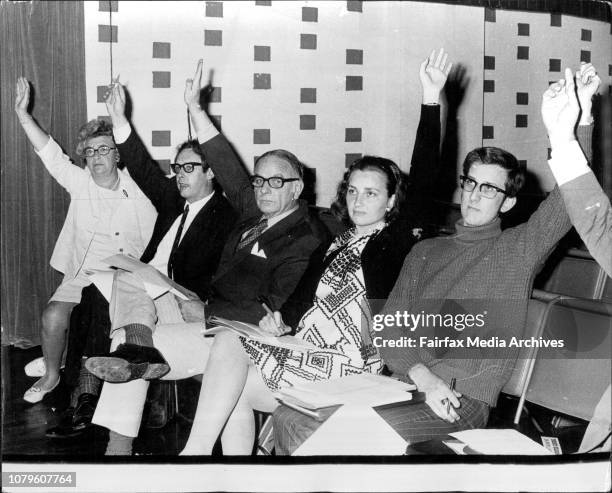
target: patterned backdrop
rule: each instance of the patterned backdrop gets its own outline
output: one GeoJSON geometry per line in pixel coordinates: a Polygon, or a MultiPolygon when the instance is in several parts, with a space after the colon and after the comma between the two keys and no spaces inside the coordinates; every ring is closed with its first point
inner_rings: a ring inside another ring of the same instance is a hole
{"type": "Polygon", "coordinates": [[[346,164],[363,153],[387,156],[408,171],[420,104],[417,65],[432,48],[445,47],[467,70],[469,85],[459,117],[459,157],[479,145],[498,145],[515,153],[540,178],[544,189],[552,188],[552,180],[546,168],[547,142],[539,116],[539,98],[548,81],[559,79],[566,64],[576,68],[581,59],[594,62],[608,87],[612,73],[611,31],[609,23],[569,16],[420,2],[305,1],[160,2],[102,1],[85,3],[86,70],[88,117],[106,115],[101,96],[110,79],[111,51],[113,72],[128,88],[133,100],[132,121],[151,153],[165,167],[173,157],[175,147],[187,137],[187,119],[182,97],[185,78],[192,76],[197,58],[203,58],[213,90],[209,110],[250,170],[257,155],[274,148],[290,149],[315,173],[318,205],[329,205],[346,164]]]}

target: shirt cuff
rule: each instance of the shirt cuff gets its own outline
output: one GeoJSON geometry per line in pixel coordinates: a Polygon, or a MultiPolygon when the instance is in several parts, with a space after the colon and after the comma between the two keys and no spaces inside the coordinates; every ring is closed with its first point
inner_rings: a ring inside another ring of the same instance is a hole
{"type": "Polygon", "coordinates": [[[202,144],[213,138],[219,134],[218,130],[214,126],[211,121],[205,128],[198,131],[197,135],[199,143],[202,144]]]}
{"type": "Polygon", "coordinates": [[[572,141],[568,143],[553,149],[551,153],[551,158],[548,162],[553,175],[559,187],[560,186],[578,177],[591,171],[587,163],[587,161],[577,141],[572,141]]]}
{"type": "Polygon", "coordinates": [[[36,153],[43,161],[46,159],[51,159],[53,155],[57,152],[57,148],[59,147],[50,135],[47,143],[39,150],[33,149],[36,153]]]}
{"type": "Polygon", "coordinates": [[[119,127],[113,127],[113,131],[114,139],[116,144],[121,144],[125,142],[129,137],[131,133],[131,124],[127,123],[119,127]]]}

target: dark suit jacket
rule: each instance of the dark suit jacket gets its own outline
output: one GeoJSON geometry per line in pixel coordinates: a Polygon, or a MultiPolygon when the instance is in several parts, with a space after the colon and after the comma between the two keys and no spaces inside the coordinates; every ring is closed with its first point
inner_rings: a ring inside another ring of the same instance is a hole
{"type": "MultiPolygon", "coordinates": [[[[430,219],[433,192],[440,169],[439,147],[440,143],[440,110],[438,105],[432,106],[422,105],[421,116],[414,147],[410,172],[406,180],[405,201],[398,218],[369,240],[362,253],[361,259],[366,293],[375,314],[380,310],[396,281],[406,256],[414,244],[419,238],[412,233],[414,229],[426,230],[430,219]]],[[[338,252],[325,258],[326,249],[319,248],[312,257],[305,273],[294,292],[281,309],[284,322],[295,329],[304,313],[312,306],[319,280],[338,252]]]]}
{"type": "MultiPolygon", "coordinates": [[[[218,191],[213,196],[199,212],[185,233],[175,254],[174,269],[174,280],[183,286],[195,292],[201,298],[205,298],[209,292],[211,280],[217,268],[225,242],[235,222],[237,215],[225,197],[218,191]]],[[[185,200],[179,193],[176,183],[176,178],[167,178],[159,167],[152,159],[133,129],[127,141],[117,146],[131,176],[157,209],[158,215],[150,241],[141,258],[142,262],[149,262],[154,258],[159,244],[178,216],[183,212],[185,200]]]]}
{"type": "Polygon", "coordinates": [[[234,251],[242,234],[259,220],[261,213],[256,204],[255,197],[248,175],[226,139],[221,134],[200,145],[202,150],[215,175],[235,209],[240,213],[239,223],[230,235],[224,249],[218,270],[213,280],[206,315],[215,315],[256,324],[266,313],[256,298],[263,296],[273,310],[278,310],[295,288],[303,273],[313,252],[322,244],[326,249],[330,239],[329,232],[317,216],[310,213],[306,204],[301,200],[298,209],[265,231],[257,240],[259,250],[265,252],[265,258],[252,254],[250,247],[234,251]]]}

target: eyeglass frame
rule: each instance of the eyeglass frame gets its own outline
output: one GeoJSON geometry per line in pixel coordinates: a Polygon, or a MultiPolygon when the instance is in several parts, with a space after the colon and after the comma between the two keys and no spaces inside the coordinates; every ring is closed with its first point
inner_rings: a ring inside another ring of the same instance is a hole
{"type": "Polygon", "coordinates": [[[82,151],[82,156],[86,158],[91,158],[95,157],[96,153],[99,156],[104,156],[108,155],[111,151],[116,149],[116,147],[112,147],[105,144],[102,144],[96,148],[90,147],[85,147],[82,151]],[[105,149],[103,148],[109,149],[105,152],[102,152],[101,149],[105,149]],[[89,150],[91,150],[91,155],[87,155],[89,150]]]}
{"type": "Polygon", "coordinates": [[[280,189],[284,187],[285,183],[297,181],[300,181],[300,178],[286,178],[275,176],[265,178],[259,175],[252,175],[250,178],[251,185],[256,188],[262,188],[266,182],[271,189],[280,189]],[[271,180],[281,180],[281,186],[273,186],[271,180]],[[262,180],[261,185],[257,185],[253,182],[256,180],[262,180]]]}
{"type": "Polygon", "coordinates": [[[461,188],[469,193],[473,192],[476,188],[478,186],[479,193],[484,197],[488,199],[492,199],[496,197],[500,192],[506,196],[511,196],[507,191],[489,183],[480,183],[466,175],[460,175],[459,179],[461,188]],[[489,187],[495,191],[494,195],[489,196],[483,191],[483,187],[489,187]],[[465,187],[465,182],[467,181],[473,183],[473,187],[470,190],[465,187]]]}
{"type": "Polygon", "coordinates": [[[191,173],[195,170],[196,165],[197,166],[204,166],[204,163],[198,162],[187,162],[185,163],[174,163],[170,164],[170,168],[174,173],[178,175],[182,168],[186,174],[191,173]],[[186,166],[190,166],[190,169],[187,169],[186,166]],[[177,170],[176,168],[178,168],[178,172],[177,170]]]}

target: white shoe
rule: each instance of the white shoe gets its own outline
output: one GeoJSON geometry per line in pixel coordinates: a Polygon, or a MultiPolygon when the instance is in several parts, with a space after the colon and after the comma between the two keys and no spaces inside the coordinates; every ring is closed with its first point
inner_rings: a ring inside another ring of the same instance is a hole
{"type": "MultiPolygon", "coordinates": [[[[29,377],[41,377],[45,375],[46,371],[46,365],[43,356],[35,359],[29,362],[24,368],[25,374],[29,377]]],[[[61,369],[63,369],[65,365],[61,365],[61,369]]]]}
{"type": "Polygon", "coordinates": [[[28,389],[23,395],[23,399],[28,402],[34,404],[42,401],[45,395],[51,392],[59,385],[60,380],[59,377],[57,381],[53,387],[47,390],[42,389],[35,384],[28,389]]]}

